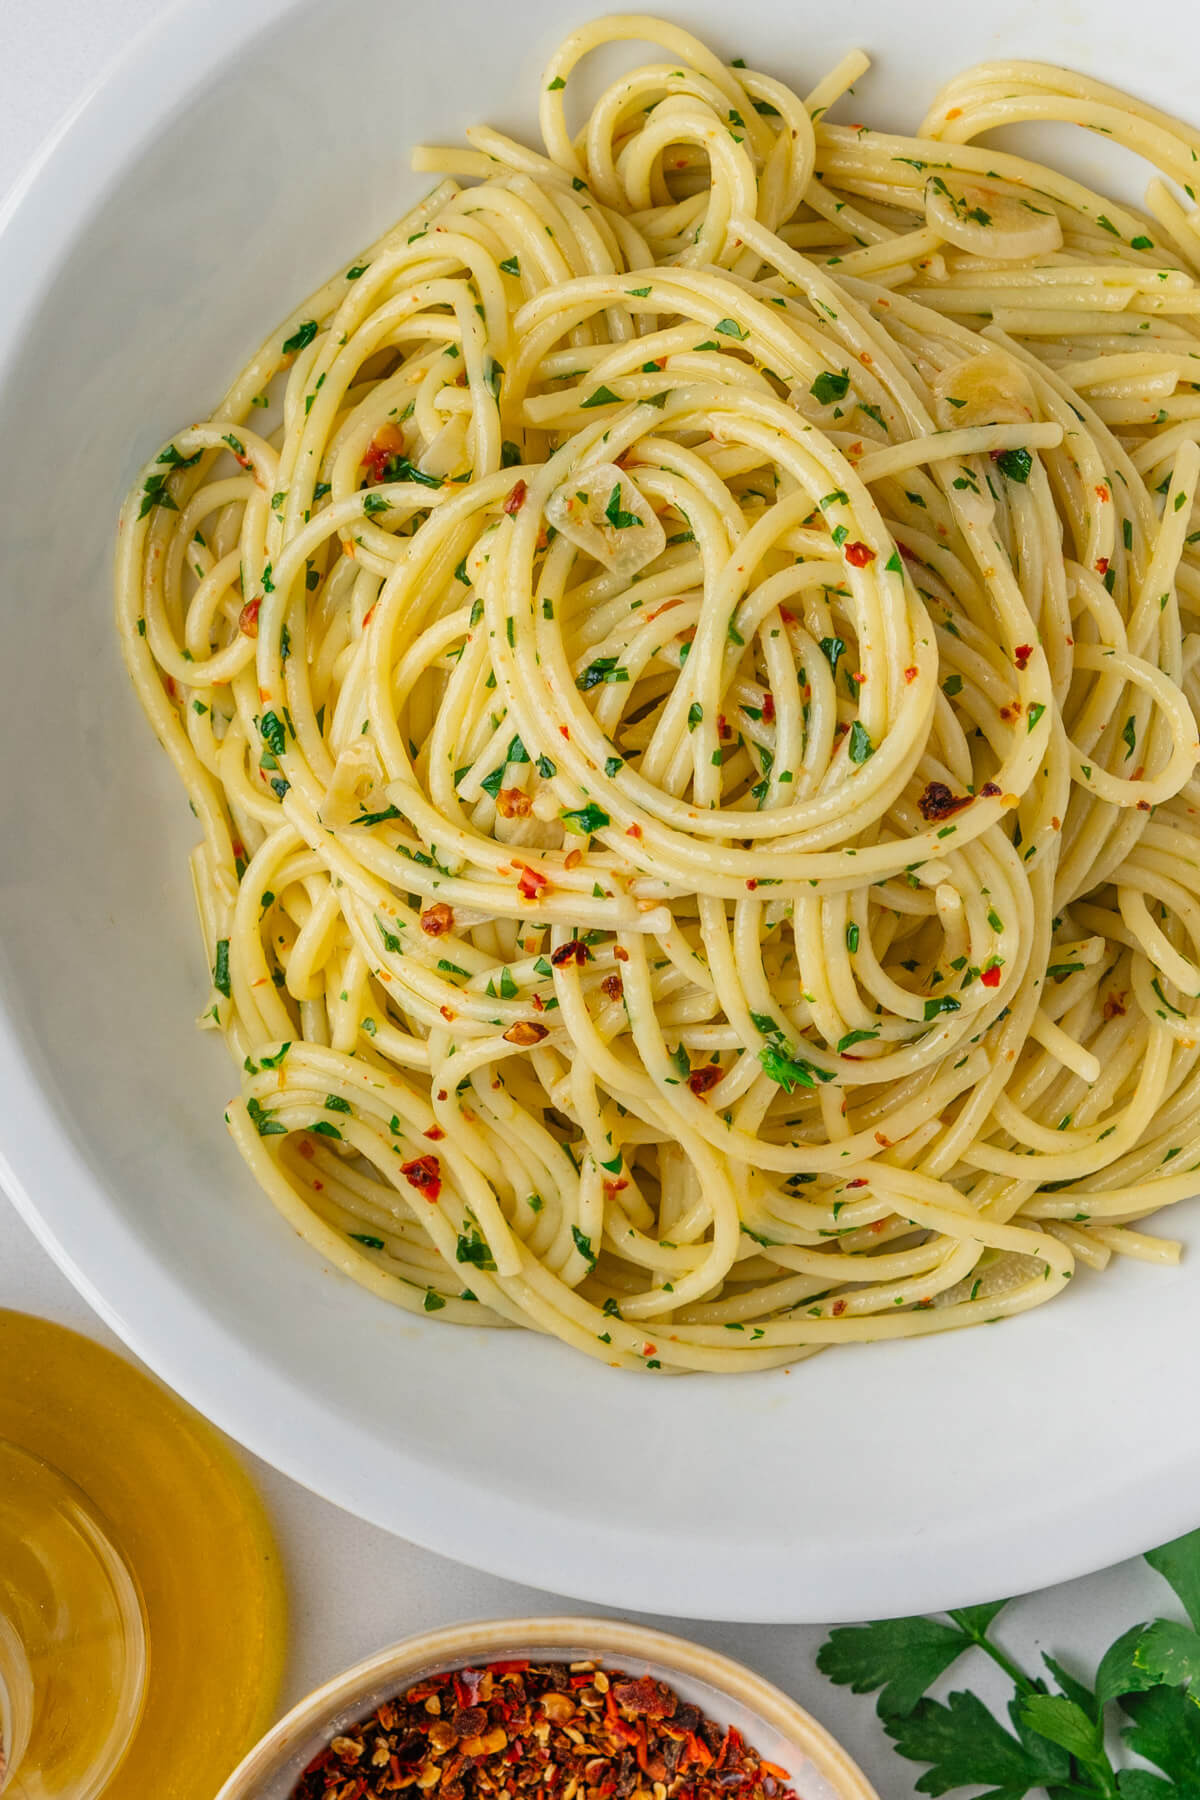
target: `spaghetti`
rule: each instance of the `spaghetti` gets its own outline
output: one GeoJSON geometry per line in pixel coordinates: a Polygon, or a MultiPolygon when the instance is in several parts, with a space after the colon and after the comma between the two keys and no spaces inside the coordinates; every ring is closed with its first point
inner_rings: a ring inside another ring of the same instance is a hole
{"type": "Polygon", "coordinates": [[[1200,210],[1191,189],[1200,135],[1100,84],[1037,64],[987,64],[946,87],[914,139],[829,122],[828,110],[868,65],[853,54],[803,100],[774,77],[727,64],[674,25],[626,15],[575,31],[551,60],[540,94],[541,153],[480,127],[467,148],[416,152],[441,185],[268,339],[207,422],[179,431],[142,473],[121,515],[117,583],[121,644],[143,706],[182,778],[204,835],[191,860],[213,984],[204,1014],[245,1070],[227,1120],[238,1149],[279,1211],[322,1254],[379,1296],[448,1321],[528,1326],[625,1368],[735,1370],[782,1364],[832,1344],[923,1334],[1026,1310],[1119,1252],[1169,1263],[1179,1249],[1133,1223],[1194,1191],[1200,1155],[1200,835],[1195,827],[1200,586],[1200,210]],[[1103,132],[1155,166],[1143,215],[977,137],[1031,119],[1103,132]],[[608,87],[573,133],[563,103],[589,50],[628,37],[661,53],[608,87]]]}

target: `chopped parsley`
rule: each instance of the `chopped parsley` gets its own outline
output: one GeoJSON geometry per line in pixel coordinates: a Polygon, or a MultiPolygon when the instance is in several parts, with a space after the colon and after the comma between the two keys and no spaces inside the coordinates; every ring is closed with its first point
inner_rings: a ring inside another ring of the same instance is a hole
{"type": "Polygon", "coordinates": [[[318,330],[318,323],[314,320],[308,320],[301,324],[294,333],[285,340],[282,345],[282,354],[287,355],[293,354],[307,347],[316,337],[318,330]]]}
{"type": "Polygon", "coordinates": [[[820,405],[830,405],[845,398],[851,381],[848,372],[844,370],[839,373],[821,371],[812,383],[809,391],[820,405]]]}

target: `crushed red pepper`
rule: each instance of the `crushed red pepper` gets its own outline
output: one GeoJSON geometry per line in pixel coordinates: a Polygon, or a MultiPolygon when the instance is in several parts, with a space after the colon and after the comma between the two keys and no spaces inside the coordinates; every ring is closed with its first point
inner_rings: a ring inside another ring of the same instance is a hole
{"type": "Polygon", "coordinates": [[[440,1196],[442,1185],[440,1160],[436,1155],[428,1154],[401,1164],[401,1172],[409,1183],[420,1192],[432,1203],[436,1203],[440,1196]]]}
{"type": "Polygon", "coordinates": [[[502,1033],[503,1039],[519,1047],[530,1047],[542,1041],[548,1034],[548,1028],[536,1022],[519,1020],[502,1033]]]}
{"type": "Polygon", "coordinates": [[[923,818],[928,822],[939,821],[947,818],[970,804],[971,797],[967,795],[955,795],[947,785],[939,781],[930,781],[918,799],[918,807],[923,818]]]}
{"type": "Polygon", "coordinates": [[[444,935],[454,928],[454,914],[452,908],[444,902],[438,902],[424,909],[419,916],[420,927],[425,934],[436,937],[444,935]]]}
{"type": "Polygon", "coordinates": [[[370,483],[379,483],[384,481],[390,461],[403,455],[405,444],[404,435],[395,424],[386,421],[375,434],[363,454],[362,464],[367,470],[370,483]]]}
{"type": "Polygon", "coordinates": [[[528,899],[537,899],[541,891],[550,886],[549,878],[529,865],[517,865],[522,868],[517,885],[522,896],[528,899]]]}
{"type": "Polygon", "coordinates": [[[541,1664],[516,1659],[429,1677],[340,1733],[307,1766],[293,1791],[292,1800],[369,1800],[413,1788],[441,1800],[626,1800],[796,1800],[787,1771],[759,1757],[734,1727],[722,1727],[651,1675],[633,1676],[589,1662],[541,1664]]]}
{"type": "Polygon", "coordinates": [[[702,1096],[723,1079],[724,1070],[710,1063],[691,1070],[687,1078],[687,1084],[693,1095],[702,1096]]]}

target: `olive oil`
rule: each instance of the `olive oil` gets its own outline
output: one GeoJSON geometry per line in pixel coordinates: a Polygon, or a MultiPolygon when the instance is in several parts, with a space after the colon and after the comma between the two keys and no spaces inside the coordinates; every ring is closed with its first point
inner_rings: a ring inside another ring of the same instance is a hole
{"type": "Polygon", "coordinates": [[[283,1662],[285,1612],[279,1556],[260,1501],[223,1440],[188,1408],[133,1365],[73,1331],[19,1314],[0,1310],[0,1733],[8,1766],[0,1790],[6,1800],[208,1800],[271,1719],[283,1662]]]}
{"type": "Polygon", "coordinates": [[[10,1773],[2,1790],[26,1800],[92,1800],[101,1793],[129,1747],[141,1715],[147,1674],[145,1621],[139,1592],[103,1521],[76,1486],[39,1458],[0,1439],[0,1717],[10,1773]]]}

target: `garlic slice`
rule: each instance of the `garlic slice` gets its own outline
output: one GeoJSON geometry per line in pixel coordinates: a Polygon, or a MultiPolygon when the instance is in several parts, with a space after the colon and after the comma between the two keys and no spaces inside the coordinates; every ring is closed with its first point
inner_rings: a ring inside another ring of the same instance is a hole
{"type": "Polygon", "coordinates": [[[445,477],[463,473],[468,467],[467,447],[466,443],[468,420],[465,414],[455,414],[450,417],[433,438],[421,458],[420,467],[423,473],[445,477]]]}
{"type": "Polygon", "coordinates": [[[937,373],[931,384],[937,407],[938,424],[944,429],[958,429],[985,424],[1027,423],[1037,415],[1036,397],[1028,377],[1018,361],[1004,350],[995,349],[955,361],[937,373]]]}
{"type": "Polygon", "coordinates": [[[1062,247],[1063,239],[1059,218],[1050,206],[1038,206],[1011,186],[965,181],[957,175],[948,180],[937,174],[931,176],[925,190],[926,222],[949,243],[962,250],[985,258],[1021,260],[1051,253],[1062,247]]]}
{"type": "Polygon", "coordinates": [[[374,800],[374,792],[383,780],[383,769],[370,737],[360,737],[339,754],[320,805],[320,818],[325,825],[335,828],[351,823],[354,817],[366,811],[383,810],[387,802],[374,800]]]}
{"type": "Polygon", "coordinates": [[[658,557],[665,547],[665,532],[650,503],[625,472],[614,463],[601,463],[577,472],[573,478],[551,494],[545,506],[545,518],[562,535],[612,573],[628,578],[658,557]]]}

